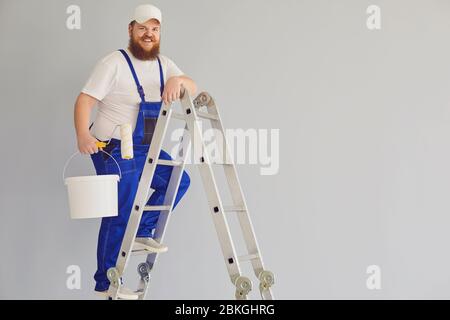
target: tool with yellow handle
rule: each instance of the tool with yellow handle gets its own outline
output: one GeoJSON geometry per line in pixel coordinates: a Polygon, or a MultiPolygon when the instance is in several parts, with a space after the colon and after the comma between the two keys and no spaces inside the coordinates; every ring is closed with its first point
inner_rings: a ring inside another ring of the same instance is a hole
{"type": "Polygon", "coordinates": [[[96,146],[101,149],[106,147],[107,144],[104,142],[102,142],[98,141],[97,143],[96,141],[96,146]]]}
{"type": "MultiPolygon", "coordinates": [[[[121,147],[121,155],[122,159],[133,159],[134,155],[133,150],[132,129],[131,125],[129,124],[123,124],[121,125],[120,125],[121,147]]],[[[109,142],[96,141],[96,146],[100,149],[105,148],[109,142]]],[[[118,126],[116,126],[113,132],[114,134],[114,132],[118,126]]]]}

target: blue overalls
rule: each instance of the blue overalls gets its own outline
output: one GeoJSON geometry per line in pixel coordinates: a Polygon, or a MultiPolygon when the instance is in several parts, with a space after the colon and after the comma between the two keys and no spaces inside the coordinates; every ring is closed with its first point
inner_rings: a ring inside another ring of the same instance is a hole
{"type": "MultiPolygon", "coordinates": [[[[120,167],[122,176],[118,185],[118,217],[107,217],[102,219],[98,240],[97,257],[98,268],[94,277],[96,281],[95,291],[104,291],[108,289],[109,283],[106,273],[109,268],[115,266],[138,186],[151,141],[156,122],[163,102],[146,102],[143,88],[140,84],[132,63],[128,55],[124,50],[120,50],[128,64],[136,84],[141,101],[139,105],[139,113],[133,135],[133,146],[134,158],[129,160],[121,159],[120,140],[112,139],[104,149],[116,160],[120,167]]],[[[146,205],[164,205],[164,199],[173,167],[169,166],[157,165],[150,187],[155,190],[146,205]]],[[[103,152],[99,152],[91,155],[97,175],[112,174],[120,174],[114,161],[103,152]]],[[[136,237],[151,237],[159,217],[160,211],[148,211],[143,213],[139,228],[136,237]]],[[[189,187],[190,179],[186,171],[184,171],[176,197],[174,207],[176,206],[189,187]]],[[[164,89],[164,78],[160,60],[158,56],[160,79],[160,93],[162,97],[164,89]]],[[[159,158],[166,160],[172,160],[171,156],[162,149],[159,158]]]]}

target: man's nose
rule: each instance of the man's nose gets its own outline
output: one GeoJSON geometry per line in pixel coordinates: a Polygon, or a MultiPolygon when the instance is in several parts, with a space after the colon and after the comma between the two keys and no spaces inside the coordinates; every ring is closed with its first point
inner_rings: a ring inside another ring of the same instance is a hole
{"type": "Polygon", "coordinates": [[[145,34],[143,35],[150,37],[154,36],[154,34],[152,30],[146,30],[145,34]]]}

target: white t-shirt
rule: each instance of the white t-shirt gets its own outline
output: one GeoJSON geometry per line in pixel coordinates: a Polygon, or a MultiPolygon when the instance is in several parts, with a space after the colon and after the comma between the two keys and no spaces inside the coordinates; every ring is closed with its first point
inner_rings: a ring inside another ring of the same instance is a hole
{"type": "MultiPolygon", "coordinates": [[[[99,100],[96,118],[90,132],[99,140],[108,140],[111,138],[120,139],[120,127],[114,131],[116,126],[126,123],[130,123],[134,131],[139,109],[140,97],[130,69],[124,57],[121,52],[115,51],[99,61],[87,82],[81,91],[99,100]]],[[[161,101],[160,90],[160,77],[158,60],[145,61],[139,60],[134,57],[128,49],[126,50],[132,62],[140,83],[143,87],[145,95],[145,100],[153,102],[161,101]]],[[[165,83],[170,77],[183,75],[183,73],[175,64],[172,60],[160,54],[160,59],[165,83]]]]}

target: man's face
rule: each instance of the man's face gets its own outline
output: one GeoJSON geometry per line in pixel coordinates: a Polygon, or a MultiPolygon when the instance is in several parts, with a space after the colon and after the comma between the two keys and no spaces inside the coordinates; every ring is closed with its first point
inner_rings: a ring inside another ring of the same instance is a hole
{"type": "Polygon", "coordinates": [[[141,24],[136,22],[129,26],[130,48],[135,56],[139,59],[144,60],[154,59],[159,54],[160,36],[160,23],[155,19],[151,19],[146,22],[141,24]]]}

